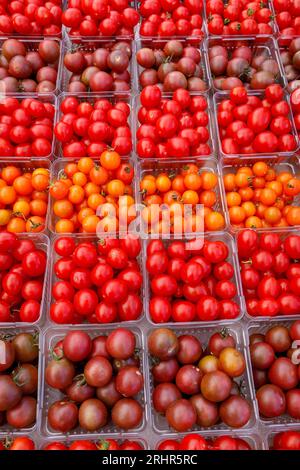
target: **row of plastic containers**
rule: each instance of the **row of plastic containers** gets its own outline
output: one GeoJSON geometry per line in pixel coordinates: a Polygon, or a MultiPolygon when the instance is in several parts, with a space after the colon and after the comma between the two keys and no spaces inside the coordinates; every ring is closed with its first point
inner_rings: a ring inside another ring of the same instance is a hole
{"type": "MultiPolygon", "coordinates": [[[[68,331],[78,329],[76,326],[60,327],[48,326],[42,330],[36,326],[25,326],[21,331],[39,335],[39,357],[38,368],[39,372],[38,393],[38,404],[36,424],[27,429],[13,431],[13,436],[22,435],[35,436],[40,446],[55,441],[71,441],[75,439],[102,439],[106,438],[140,440],[145,443],[145,447],[155,448],[161,440],[169,438],[180,439],[181,435],[168,427],[166,419],[154,410],[151,397],[153,389],[153,381],[151,370],[150,356],[148,352],[147,339],[153,327],[142,320],[129,327],[135,336],[141,362],[140,368],[144,378],[144,386],[137,398],[143,409],[143,417],[139,427],[126,432],[122,432],[111,424],[104,426],[100,432],[88,433],[79,428],[74,429],[65,437],[51,428],[48,421],[48,411],[51,404],[63,397],[61,392],[53,389],[46,384],[44,375],[46,366],[52,358],[51,352],[56,343],[63,338],[68,331]]],[[[244,355],[247,367],[243,375],[238,379],[242,381],[242,394],[249,401],[251,408],[251,417],[247,425],[240,429],[230,429],[223,424],[217,424],[209,428],[194,427],[191,432],[198,432],[208,439],[223,435],[228,435],[245,438],[253,448],[266,449],[271,445],[274,434],[288,428],[296,430],[299,425],[297,421],[285,415],[275,419],[265,419],[259,416],[255,394],[249,351],[249,338],[250,334],[265,333],[271,327],[277,325],[290,326],[294,321],[281,321],[277,319],[262,322],[251,322],[244,326],[240,323],[226,323],[227,332],[234,337],[238,350],[244,355]]],[[[176,335],[191,334],[196,337],[204,344],[213,333],[220,331],[220,327],[209,324],[202,327],[177,325],[171,327],[176,335]]],[[[107,335],[116,328],[111,325],[96,328],[92,325],[81,325],[80,329],[93,338],[99,335],[107,335]]],[[[11,335],[17,334],[21,330],[11,327],[1,327],[0,334],[11,335]]],[[[9,427],[1,426],[0,439],[12,431],[9,427]]]]}

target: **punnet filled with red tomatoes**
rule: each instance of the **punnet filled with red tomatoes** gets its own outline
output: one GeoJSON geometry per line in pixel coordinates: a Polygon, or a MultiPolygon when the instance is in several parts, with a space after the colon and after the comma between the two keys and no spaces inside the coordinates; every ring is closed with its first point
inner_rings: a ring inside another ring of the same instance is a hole
{"type": "Polygon", "coordinates": [[[288,98],[285,93],[284,89],[278,84],[271,84],[265,89],[264,93],[248,91],[244,86],[238,86],[225,93],[216,93],[214,97],[215,112],[218,130],[219,144],[220,150],[223,155],[246,155],[269,154],[291,154],[298,149],[299,144],[288,98]]]}
{"type": "Polygon", "coordinates": [[[140,431],[145,426],[143,361],[142,342],[139,330],[116,327],[112,329],[102,329],[100,334],[90,329],[80,330],[71,329],[66,333],[61,329],[49,330],[45,338],[48,355],[43,379],[45,383],[44,397],[45,401],[42,424],[43,431],[55,435],[70,433],[74,436],[80,433],[118,433],[131,430],[140,431]]]}
{"type": "Polygon", "coordinates": [[[230,0],[225,3],[221,0],[207,0],[206,5],[207,30],[209,35],[238,36],[269,36],[275,33],[273,14],[269,0],[265,2],[242,0],[230,0]]]}
{"type": "Polygon", "coordinates": [[[107,148],[113,148],[120,156],[129,156],[132,150],[132,138],[130,124],[130,114],[131,110],[128,98],[117,97],[116,99],[112,94],[105,97],[98,96],[92,99],[86,94],[64,96],[59,102],[59,116],[54,131],[56,138],[61,147],[57,151],[60,156],[69,157],[83,156],[94,157],[99,157],[107,148]]]}
{"type": "Polygon", "coordinates": [[[279,43],[283,42],[284,43],[295,36],[299,35],[300,31],[300,4],[299,0],[273,0],[273,6],[275,14],[275,18],[274,19],[280,33],[279,39],[279,43]]]}
{"type": "Polygon", "coordinates": [[[137,113],[137,118],[139,126],[136,132],[136,150],[139,157],[143,159],[150,158],[157,158],[161,159],[172,158],[187,158],[191,156],[207,156],[213,153],[212,133],[211,124],[211,117],[206,96],[202,94],[193,94],[182,87],[175,89],[172,97],[164,96],[157,85],[148,85],[142,91],[140,95],[140,106],[137,113]]]}
{"type": "Polygon", "coordinates": [[[53,0],[49,1],[43,0],[32,1],[28,0],[16,0],[12,1],[4,0],[1,3],[0,26],[0,32],[1,36],[10,36],[14,35],[27,36],[50,36],[59,37],[61,34],[61,30],[62,4],[61,0],[53,0]]]}
{"type": "Polygon", "coordinates": [[[139,21],[139,14],[134,7],[134,2],[127,0],[83,0],[79,1],[73,0],[68,0],[67,5],[63,12],[61,19],[63,25],[67,28],[68,34],[71,38],[76,37],[132,37],[134,36],[134,29],[139,21]]]}
{"type": "Polygon", "coordinates": [[[168,245],[159,240],[152,240],[147,245],[146,269],[148,274],[147,279],[148,283],[147,287],[149,298],[149,319],[155,323],[182,322],[186,323],[195,322],[210,322],[220,320],[234,320],[240,316],[240,291],[235,270],[236,262],[232,240],[228,234],[224,234],[221,242],[217,235],[209,236],[204,239],[196,239],[184,242],[180,240],[170,241],[168,245]]]}
{"type": "Polygon", "coordinates": [[[268,439],[268,448],[271,450],[300,450],[300,432],[297,428],[293,430],[286,430],[279,432],[274,432],[269,434],[268,439]]]}
{"type": "Polygon", "coordinates": [[[47,237],[43,235],[30,235],[19,236],[14,233],[4,231],[0,233],[0,277],[1,281],[0,294],[0,323],[35,323],[41,318],[47,299],[47,291],[45,285],[47,281],[48,243],[47,237]]]}
{"type": "Polygon", "coordinates": [[[203,13],[203,0],[141,0],[138,10],[141,17],[141,21],[138,34],[142,37],[168,37],[168,38],[180,36],[189,37],[189,36],[198,38],[204,36],[203,13]]]}
{"type": "Polygon", "coordinates": [[[254,230],[247,229],[240,232],[237,237],[238,250],[241,270],[241,278],[246,305],[247,313],[253,317],[266,317],[300,315],[300,266],[299,262],[300,256],[300,237],[297,232],[277,230],[278,231],[264,231],[259,234],[254,230]]]}
{"type": "Polygon", "coordinates": [[[156,449],[160,451],[168,450],[169,451],[183,451],[190,450],[188,451],[209,450],[220,450],[241,451],[256,449],[255,440],[243,437],[243,438],[228,434],[219,436],[207,437],[197,433],[185,434],[181,439],[174,439],[173,435],[170,439],[165,439],[159,442],[156,449]]]}
{"type": "Polygon", "coordinates": [[[101,435],[101,439],[95,440],[76,438],[69,439],[66,441],[61,440],[52,442],[43,446],[41,450],[50,451],[62,451],[66,450],[75,451],[116,451],[120,450],[133,451],[145,450],[146,444],[142,441],[134,438],[122,440],[110,438],[101,435]]]}
{"type": "Polygon", "coordinates": [[[53,126],[56,101],[50,96],[41,100],[34,98],[7,97],[0,101],[0,150],[1,156],[8,157],[51,157],[53,146],[53,126]]]}
{"type": "Polygon", "coordinates": [[[85,322],[102,324],[138,320],[144,311],[141,296],[143,281],[140,265],[141,241],[129,235],[125,238],[117,239],[108,238],[102,239],[78,237],[57,237],[53,245],[54,251],[54,257],[52,287],[51,291],[53,300],[50,310],[50,320],[59,324],[81,323],[85,322]]]}

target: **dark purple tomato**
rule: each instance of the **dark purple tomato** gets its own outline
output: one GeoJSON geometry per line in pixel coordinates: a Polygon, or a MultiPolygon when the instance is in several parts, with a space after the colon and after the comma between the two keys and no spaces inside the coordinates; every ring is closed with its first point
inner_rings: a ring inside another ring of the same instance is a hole
{"type": "Polygon", "coordinates": [[[217,404],[205,399],[200,393],[191,397],[190,401],[194,408],[196,412],[197,416],[197,424],[202,427],[210,427],[214,425],[218,422],[219,418],[218,406],[217,404]]]}
{"type": "Polygon", "coordinates": [[[143,411],[142,407],[136,400],[128,398],[123,398],[116,403],[113,408],[111,415],[113,423],[120,428],[125,430],[132,429],[138,427],[142,420],[143,415],[143,411]]]}
{"type": "Polygon", "coordinates": [[[98,430],[105,426],[107,422],[108,417],[108,413],[106,408],[104,404],[99,400],[95,398],[90,399],[86,400],[80,405],[78,416],[79,425],[80,425],[82,429],[91,432],[98,430]]]}
{"type": "Polygon", "coordinates": [[[186,432],[196,424],[197,419],[197,415],[195,410],[192,404],[187,400],[182,398],[175,401],[169,405],[166,411],[166,418],[169,424],[175,431],[180,432],[186,432]]]}
{"type": "Polygon", "coordinates": [[[169,405],[182,397],[180,390],[176,386],[175,384],[171,383],[163,383],[156,386],[153,391],[152,398],[154,407],[156,411],[160,413],[165,414],[166,411],[169,405]]]}

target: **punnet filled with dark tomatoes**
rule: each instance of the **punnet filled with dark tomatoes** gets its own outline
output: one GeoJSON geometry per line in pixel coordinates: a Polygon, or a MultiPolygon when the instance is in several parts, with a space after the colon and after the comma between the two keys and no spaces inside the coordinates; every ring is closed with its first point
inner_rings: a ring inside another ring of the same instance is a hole
{"type": "Polygon", "coordinates": [[[83,432],[102,432],[112,428],[114,433],[138,429],[143,426],[144,416],[144,405],[143,401],[144,379],[142,372],[142,366],[141,341],[137,333],[125,328],[116,328],[101,334],[90,336],[89,330],[85,331],[72,329],[66,334],[57,330],[54,337],[49,338],[50,357],[47,359],[44,377],[46,388],[45,393],[48,405],[44,408],[43,428],[56,434],[71,432],[77,434],[79,430],[83,432]]]}
{"type": "Polygon", "coordinates": [[[113,323],[119,321],[129,321],[138,320],[142,314],[143,306],[140,295],[143,282],[139,261],[139,256],[141,252],[141,244],[140,240],[129,235],[125,238],[117,239],[107,238],[98,240],[98,239],[62,237],[56,239],[54,243],[55,261],[53,267],[55,277],[52,282],[52,294],[53,302],[50,309],[50,319],[54,322],[60,324],[81,323],[85,322],[92,323],[113,323]]]}
{"type": "Polygon", "coordinates": [[[294,127],[294,123],[289,102],[283,88],[278,83],[267,86],[263,94],[250,92],[243,86],[238,86],[232,89],[224,95],[221,93],[215,94],[215,107],[219,136],[219,140],[222,153],[228,155],[238,155],[269,154],[280,153],[291,154],[299,147],[298,139],[294,127]]]}
{"type": "Polygon", "coordinates": [[[152,400],[155,428],[166,433],[170,429],[174,432],[184,432],[201,428],[208,429],[217,425],[223,428],[240,428],[245,426],[250,422],[253,411],[251,402],[247,396],[247,385],[240,379],[245,378],[246,362],[244,355],[239,349],[235,335],[227,331],[204,333],[200,339],[199,334],[195,335],[193,329],[184,331],[165,328],[160,328],[149,331],[148,339],[148,351],[150,355],[150,365],[152,358],[151,377],[153,386],[152,395],[152,400]]]}
{"type": "Polygon", "coordinates": [[[262,43],[257,39],[238,40],[235,38],[226,38],[210,39],[208,42],[208,53],[209,67],[213,80],[213,85],[215,90],[223,91],[230,90],[238,86],[244,86],[250,89],[257,90],[265,89],[269,85],[276,83],[285,86],[285,80],[282,72],[275,40],[270,38],[262,43]]]}
{"type": "Polygon", "coordinates": [[[64,52],[63,61],[64,67],[62,72],[61,89],[67,92],[82,93],[86,92],[101,93],[110,91],[119,92],[129,92],[131,88],[132,76],[131,65],[132,45],[130,41],[101,41],[97,42],[85,42],[66,46],[64,52]]]}
{"type": "Polygon", "coordinates": [[[264,231],[259,234],[254,230],[246,229],[239,233],[237,239],[238,250],[240,262],[243,291],[245,297],[247,312],[253,317],[271,317],[280,315],[284,316],[299,315],[300,311],[300,237],[297,232],[273,231],[264,231]]]}
{"type": "Polygon", "coordinates": [[[186,40],[172,39],[167,41],[157,40],[158,41],[144,40],[139,43],[136,55],[136,60],[138,67],[138,76],[140,88],[142,89],[149,85],[157,85],[165,92],[173,92],[179,88],[187,89],[192,92],[201,92],[209,90],[209,82],[205,65],[205,60],[203,52],[200,48],[200,42],[186,40]]]}
{"type": "Polygon", "coordinates": [[[19,39],[10,38],[1,41],[1,49],[0,60],[1,58],[0,90],[1,94],[12,93],[53,93],[57,90],[58,82],[58,70],[60,59],[60,42],[53,39],[44,39],[41,41],[36,40],[32,42],[19,39]]]}
{"type": "Polygon", "coordinates": [[[300,321],[298,321],[281,324],[277,322],[271,324],[263,323],[261,327],[257,325],[249,330],[249,346],[252,368],[253,379],[256,391],[256,398],[261,419],[266,422],[271,420],[275,423],[295,422],[299,421],[300,415],[300,391],[299,387],[300,379],[299,352],[300,329],[300,321]]]}
{"type": "MultiPolygon", "coordinates": [[[[33,429],[36,423],[37,416],[37,400],[39,384],[39,334],[38,330],[27,328],[21,331],[11,328],[0,330],[0,343],[2,355],[0,366],[0,433],[6,433],[8,438],[8,431],[14,429],[19,432],[33,429]]],[[[22,450],[17,443],[6,441],[7,446],[11,446],[13,450],[22,450]]],[[[0,436],[0,451],[5,445],[0,436]]],[[[32,449],[32,442],[28,443],[32,449]]],[[[1,435],[5,438],[5,434],[1,435]]]]}

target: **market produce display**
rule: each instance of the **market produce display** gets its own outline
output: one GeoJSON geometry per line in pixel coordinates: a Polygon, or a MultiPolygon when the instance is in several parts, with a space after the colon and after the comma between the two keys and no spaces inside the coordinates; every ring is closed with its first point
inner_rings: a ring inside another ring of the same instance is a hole
{"type": "Polygon", "coordinates": [[[186,451],[300,450],[300,0],[4,0],[0,2],[0,450],[120,451],[105,458],[122,458],[122,451],[154,450],[167,458],[186,451]]]}

